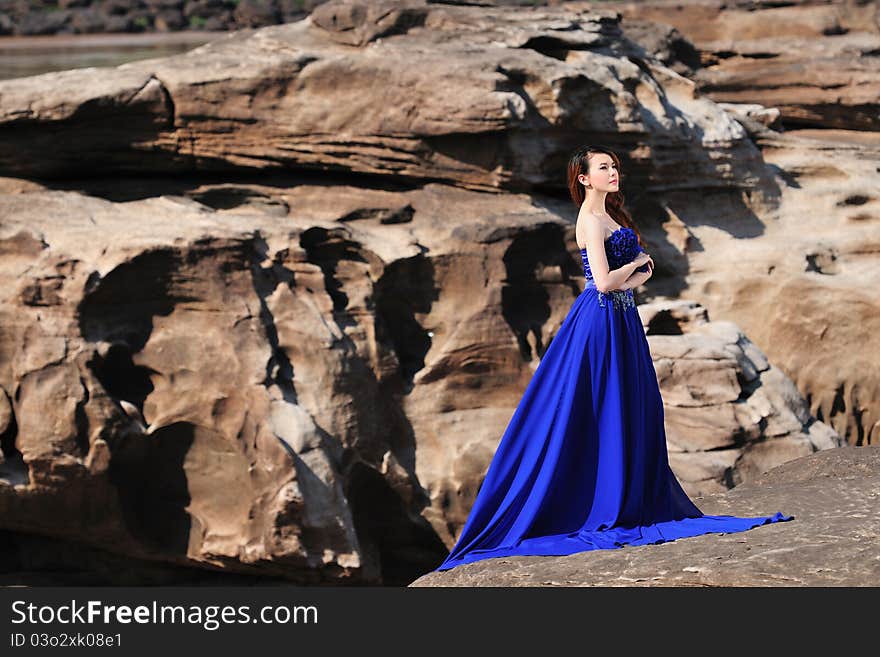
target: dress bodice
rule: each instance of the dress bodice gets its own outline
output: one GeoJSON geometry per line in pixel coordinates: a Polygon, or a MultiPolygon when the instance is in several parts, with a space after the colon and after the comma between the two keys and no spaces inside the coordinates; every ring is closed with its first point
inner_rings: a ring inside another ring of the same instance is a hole
{"type": "MultiPolygon", "coordinates": [[[[623,227],[613,232],[611,236],[604,240],[605,251],[609,269],[616,269],[633,260],[642,250],[639,245],[636,233],[630,227],[623,227]]],[[[589,280],[593,280],[586,249],[580,249],[583,263],[585,278],[589,280]]],[[[646,271],[648,265],[643,265],[637,270],[646,271]]]]}
{"type": "MultiPolygon", "coordinates": [[[[642,250],[638,242],[638,237],[633,229],[626,227],[622,227],[613,232],[604,242],[605,251],[609,269],[616,269],[632,261],[642,250]]],[[[604,306],[606,297],[611,297],[615,306],[634,307],[633,295],[631,290],[613,290],[607,293],[598,292],[600,304],[604,306]]],[[[586,249],[580,249],[582,258],[584,274],[588,287],[596,287],[590,267],[586,249]]],[[[647,264],[639,267],[636,271],[647,271],[647,264]]]]}

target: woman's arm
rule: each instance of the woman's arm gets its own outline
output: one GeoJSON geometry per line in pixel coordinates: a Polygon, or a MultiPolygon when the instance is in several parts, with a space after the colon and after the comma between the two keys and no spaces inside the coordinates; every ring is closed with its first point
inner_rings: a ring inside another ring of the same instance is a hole
{"type": "Polygon", "coordinates": [[[635,272],[625,281],[621,287],[622,290],[629,289],[634,289],[645,283],[649,279],[650,279],[653,273],[653,261],[648,261],[648,270],[645,272],[635,272]]]}
{"type": "MultiPolygon", "coordinates": [[[[641,265],[638,263],[630,262],[617,269],[609,271],[606,275],[605,284],[600,286],[597,278],[597,289],[602,292],[607,292],[621,289],[625,289],[626,281],[631,280],[635,274],[635,269],[641,265]]],[[[640,272],[639,275],[645,275],[640,272]]]]}
{"type": "Polygon", "coordinates": [[[622,285],[620,289],[623,290],[630,289],[634,289],[645,283],[650,277],[650,272],[636,272],[629,277],[622,285]]]}

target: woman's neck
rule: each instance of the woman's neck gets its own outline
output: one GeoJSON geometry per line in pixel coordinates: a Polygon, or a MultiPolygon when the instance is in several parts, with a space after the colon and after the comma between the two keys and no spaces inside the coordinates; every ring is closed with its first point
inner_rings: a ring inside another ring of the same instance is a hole
{"type": "Polygon", "coordinates": [[[605,206],[605,199],[606,195],[605,191],[600,193],[596,193],[588,194],[584,202],[586,209],[595,215],[603,215],[607,214],[605,206]]]}

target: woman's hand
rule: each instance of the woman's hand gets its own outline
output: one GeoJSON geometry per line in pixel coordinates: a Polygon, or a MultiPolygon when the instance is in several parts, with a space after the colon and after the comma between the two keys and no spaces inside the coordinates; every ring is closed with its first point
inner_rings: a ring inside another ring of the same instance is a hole
{"type": "Polygon", "coordinates": [[[634,257],[633,261],[636,265],[635,271],[645,273],[653,270],[654,264],[653,260],[650,255],[643,251],[641,251],[634,257]]]}
{"type": "Polygon", "coordinates": [[[621,289],[634,289],[645,283],[653,274],[654,263],[652,258],[647,253],[642,251],[632,261],[637,264],[637,268],[624,283],[621,289]],[[639,270],[638,267],[644,266],[645,270],[639,270]]]}

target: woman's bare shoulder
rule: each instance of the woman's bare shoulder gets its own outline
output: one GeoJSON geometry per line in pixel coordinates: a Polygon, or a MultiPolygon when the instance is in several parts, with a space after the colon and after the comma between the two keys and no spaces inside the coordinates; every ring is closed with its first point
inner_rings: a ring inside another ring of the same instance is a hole
{"type": "Polygon", "coordinates": [[[596,238],[600,241],[604,239],[605,228],[600,219],[590,213],[585,211],[581,211],[578,216],[576,226],[576,238],[579,248],[586,248],[587,241],[591,238],[596,238]]]}

